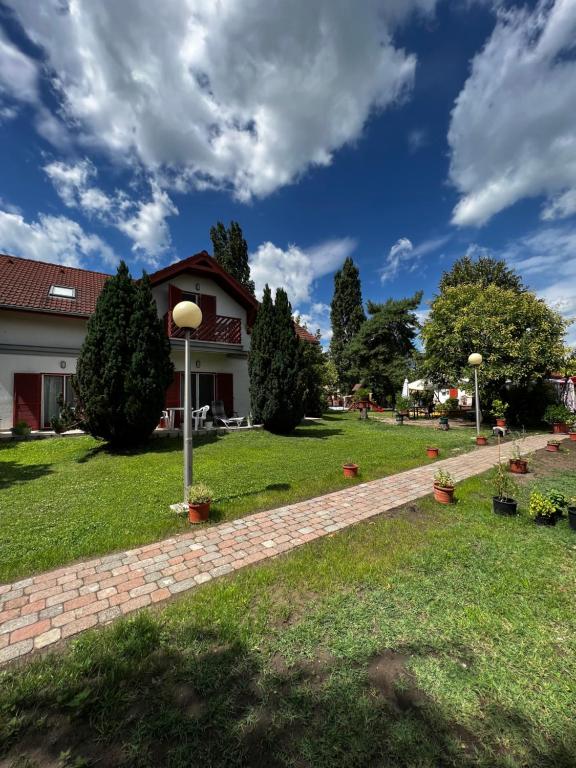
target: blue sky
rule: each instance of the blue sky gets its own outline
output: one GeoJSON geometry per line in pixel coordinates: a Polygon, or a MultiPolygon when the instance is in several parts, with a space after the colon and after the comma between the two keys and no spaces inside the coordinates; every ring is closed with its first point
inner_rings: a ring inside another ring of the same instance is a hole
{"type": "Polygon", "coordinates": [[[333,273],[349,254],[360,266],[364,297],[379,301],[424,290],[423,314],[443,271],[461,255],[489,253],[506,259],[538,294],[569,317],[576,316],[576,0],[518,4],[496,0],[275,0],[166,0],[160,5],[137,0],[45,0],[3,0],[0,13],[0,250],[16,255],[109,271],[123,257],[136,275],[210,247],[209,228],[217,220],[239,220],[248,239],[255,283],[286,286],[295,309],[328,339],[333,273]]]}

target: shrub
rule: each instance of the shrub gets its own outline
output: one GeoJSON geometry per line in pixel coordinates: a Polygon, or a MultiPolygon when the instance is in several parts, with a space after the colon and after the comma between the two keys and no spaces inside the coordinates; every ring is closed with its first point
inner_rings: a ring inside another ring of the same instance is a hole
{"type": "Polygon", "coordinates": [[[12,435],[18,436],[22,436],[29,435],[31,431],[31,428],[26,421],[21,420],[14,425],[11,430],[12,435]]]}
{"type": "Polygon", "coordinates": [[[200,482],[201,483],[196,483],[188,487],[187,492],[187,501],[191,504],[202,504],[212,502],[214,494],[211,488],[205,484],[200,482]]]}
{"type": "Polygon", "coordinates": [[[548,492],[548,497],[549,501],[554,505],[555,512],[560,513],[566,508],[568,504],[568,500],[564,494],[559,491],[553,489],[548,492]]]}
{"type": "Polygon", "coordinates": [[[535,490],[531,493],[528,510],[529,514],[533,519],[538,516],[547,517],[552,517],[556,512],[554,504],[548,497],[543,495],[540,491],[535,490]]]}
{"type": "Polygon", "coordinates": [[[551,424],[564,423],[568,423],[572,418],[573,414],[566,406],[559,404],[554,404],[547,407],[544,413],[544,421],[551,424]]]}
{"type": "Polygon", "coordinates": [[[455,484],[454,478],[446,470],[440,469],[435,473],[434,477],[434,481],[435,485],[441,488],[453,488],[455,484]]]}
{"type": "Polygon", "coordinates": [[[370,401],[370,391],[366,388],[359,388],[353,395],[353,402],[370,401]]]}
{"type": "Polygon", "coordinates": [[[517,486],[504,464],[501,462],[495,466],[492,477],[495,497],[501,500],[512,498],[517,490],[517,486]]]}
{"type": "Polygon", "coordinates": [[[395,402],[395,408],[398,413],[404,413],[408,411],[411,405],[410,399],[401,395],[397,395],[395,402]]]}
{"type": "Polygon", "coordinates": [[[499,399],[494,399],[492,403],[491,413],[494,418],[499,419],[503,419],[509,407],[508,404],[499,399]]]}

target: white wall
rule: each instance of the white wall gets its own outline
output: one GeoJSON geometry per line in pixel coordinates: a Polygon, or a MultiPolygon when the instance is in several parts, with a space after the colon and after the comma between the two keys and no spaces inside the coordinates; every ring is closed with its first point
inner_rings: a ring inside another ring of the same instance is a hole
{"type": "Polygon", "coordinates": [[[66,317],[35,313],[0,311],[0,344],[17,344],[29,346],[58,347],[70,349],[79,349],[83,342],[86,331],[87,319],[66,317]]]}

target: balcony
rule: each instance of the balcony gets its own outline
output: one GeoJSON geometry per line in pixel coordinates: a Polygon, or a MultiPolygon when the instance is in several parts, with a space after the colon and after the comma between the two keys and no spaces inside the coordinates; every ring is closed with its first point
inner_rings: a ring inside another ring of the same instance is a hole
{"type": "MultiPolygon", "coordinates": [[[[238,318],[216,315],[212,315],[204,319],[199,328],[191,332],[190,338],[197,341],[239,345],[242,343],[241,331],[241,320],[238,318]]],[[[171,310],[164,317],[168,337],[174,339],[183,339],[185,335],[184,330],[180,328],[174,323],[171,310]]]]}

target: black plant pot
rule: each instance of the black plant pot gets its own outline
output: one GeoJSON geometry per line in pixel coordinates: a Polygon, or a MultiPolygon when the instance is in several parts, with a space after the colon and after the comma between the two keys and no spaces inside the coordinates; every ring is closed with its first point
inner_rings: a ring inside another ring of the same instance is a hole
{"type": "Polygon", "coordinates": [[[493,509],[496,514],[511,516],[517,514],[517,501],[511,498],[500,498],[495,496],[493,499],[493,509]]]}
{"type": "Polygon", "coordinates": [[[569,525],[571,529],[576,530],[576,507],[569,507],[568,510],[568,515],[569,525]]]}
{"type": "Polygon", "coordinates": [[[404,419],[404,415],[402,414],[396,414],[395,419],[397,424],[403,425],[404,419]]]}
{"type": "Polygon", "coordinates": [[[555,526],[557,519],[555,515],[548,516],[542,515],[537,515],[535,518],[535,522],[537,525],[548,526],[555,526]]]}

